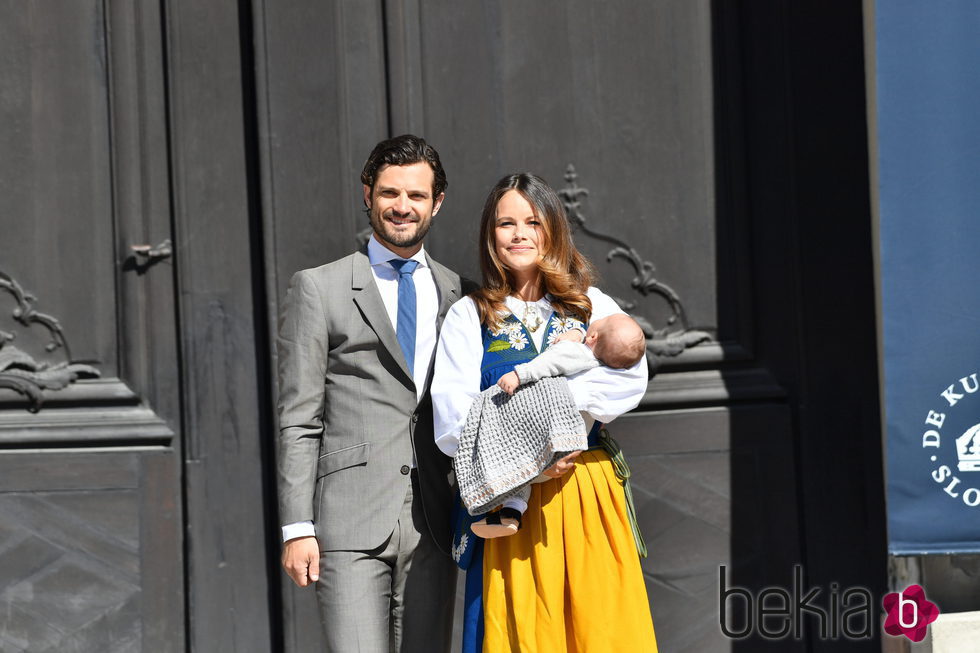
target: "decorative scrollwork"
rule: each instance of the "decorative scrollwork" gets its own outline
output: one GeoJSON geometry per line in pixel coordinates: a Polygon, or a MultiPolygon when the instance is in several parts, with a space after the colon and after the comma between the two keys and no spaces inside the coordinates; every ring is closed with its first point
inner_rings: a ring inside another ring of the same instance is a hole
{"type": "MultiPolygon", "coordinates": [[[[589,191],[576,183],[578,175],[573,164],[568,164],[564,176],[567,185],[558,191],[566,210],[571,229],[612,246],[606,255],[607,263],[617,258],[629,262],[635,273],[630,286],[642,296],[657,295],[664,299],[671,311],[663,328],[658,329],[647,319],[638,315],[632,315],[642,327],[647,338],[647,358],[651,374],[655,372],[663,358],[675,357],[686,349],[701,343],[712,341],[712,336],[708,332],[691,329],[680,296],[670,286],[655,277],[656,268],[651,261],[643,259],[636,249],[620,238],[603,233],[590,227],[582,210],[582,200],[588,197],[589,191]]],[[[630,312],[636,308],[637,302],[624,300],[617,297],[616,300],[625,311],[630,312]]]]}
{"type": "MultiPolygon", "coordinates": [[[[30,327],[34,323],[42,324],[51,334],[52,339],[45,347],[46,352],[52,352],[59,348],[65,348],[66,356],[70,359],[68,347],[60,323],[52,316],[37,312],[33,306],[36,299],[33,295],[27,292],[13,279],[4,273],[0,271],[0,289],[6,290],[14,297],[16,304],[12,314],[13,318],[26,327],[30,327]]],[[[11,333],[3,332],[0,336],[0,346],[6,342],[12,341],[16,336],[11,333]]]]}
{"type": "Polygon", "coordinates": [[[89,365],[72,362],[70,351],[62,326],[54,317],[37,311],[33,306],[37,299],[7,274],[0,272],[0,290],[5,290],[14,299],[15,305],[11,314],[14,320],[27,329],[38,324],[48,332],[49,340],[44,346],[44,351],[50,355],[60,350],[64,353],[62,361],[38,361],[32,355],[10,344],[17,338],[15,333],[0,330],[0,388],[11,389],[25,396],[29,402],[28,410],[35,413],[42,407],[44,390],[60,390],[84,377],[100,377],[100,371],[89,365]]]}

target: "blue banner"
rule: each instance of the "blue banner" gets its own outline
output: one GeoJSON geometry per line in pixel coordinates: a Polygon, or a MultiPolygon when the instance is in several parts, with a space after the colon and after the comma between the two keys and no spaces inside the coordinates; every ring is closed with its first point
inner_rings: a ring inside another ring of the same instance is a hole
{"type": "Polygon", "coordinates": [[[889,544],[893,554],[980,552],[980,178],[980,22],[980,3],[973,0],[926,2],[919,0],[889,0],[875,5],[875,84],[879,225],[889,544]]]}

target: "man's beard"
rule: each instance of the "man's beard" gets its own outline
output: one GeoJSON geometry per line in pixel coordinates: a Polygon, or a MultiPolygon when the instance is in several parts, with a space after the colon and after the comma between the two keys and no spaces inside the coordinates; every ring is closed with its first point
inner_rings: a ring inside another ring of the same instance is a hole
{"type": "Polygon", "coordinates": [[[397,247],[411,247],[421,242],[426,235],[431,225],[431,217],[428,219],[420,219],[415,223],[415,232],[400,233],[394,229],[392,225],[384,220],[380,214],[376,214],[373,210],[370,213],[370,222],[373,229],[376,234],[384,242],[397,247]]]}

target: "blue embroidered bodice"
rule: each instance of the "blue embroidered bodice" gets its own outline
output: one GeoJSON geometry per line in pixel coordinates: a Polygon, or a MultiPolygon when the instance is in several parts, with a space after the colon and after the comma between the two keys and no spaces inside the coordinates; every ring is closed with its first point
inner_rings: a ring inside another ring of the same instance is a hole
{"type": "MultiPolygon", "coordinates": [[[[540,353],[537,349],[531,336],[524,324],[511,314],[504,319],[500,326],[492,330],[486,326],[482,327],[482,339],[484,350],[481,366],[481,392],[494,385],[505,374],[513,370],[516,365],[530,361],[540,353]]],[[[542,351],[552,344],[559,335],[574,328],[584,328],[583,323],[573,318],[564,318],[552,313],[547,323],[547,328],[542,346],[542,351]]]]}

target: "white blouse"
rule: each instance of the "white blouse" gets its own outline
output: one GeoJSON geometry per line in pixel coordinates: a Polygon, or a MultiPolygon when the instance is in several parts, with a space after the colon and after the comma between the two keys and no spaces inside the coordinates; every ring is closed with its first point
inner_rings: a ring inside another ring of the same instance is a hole
{"type": "MultiPolygon", "coordinates": [[[[450,456],[454,455],[458,447],[458,438],[473,400],[480,393],[481,367],[484,352],[479,315],[475,303],[465,296],[450,308],[442,325],[436,354],[435,367],[431,388],[435,427],[435,441],[440,450],[450,456]]],[[[578,408],[597,420],[607,423],[638,405],[647,388],[647,365],[644,359],[631,368],[622,370],[601,366],[568,377],[569,386],[578,408]]],[[[547,298],[528,303],[510,296],[504,303],[516,317],[524,318],[529,309],[539,311],[542,327],[530,333],[537,350],[541,350],[552,306],[547,298]]],[[[613,300],[596,288],[590,287],[586,292],[592,303],[592,320],[623,312],[613,300]]],[[[532,314],[529,322],[535,322],[532,314]]]]}

